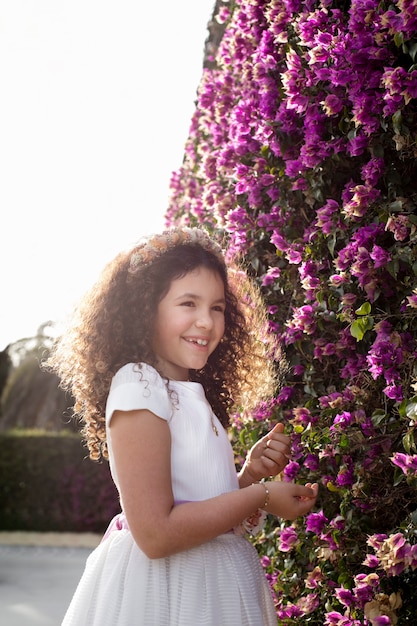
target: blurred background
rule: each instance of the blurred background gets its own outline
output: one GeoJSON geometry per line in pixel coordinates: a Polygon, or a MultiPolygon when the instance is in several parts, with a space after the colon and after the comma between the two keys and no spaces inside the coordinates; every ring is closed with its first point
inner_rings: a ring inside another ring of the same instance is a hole
{"type": "Polygon", "coordinates": [[[157,4],[123,0],[116,4],[108,0],[74,0],[68,3],[49,0],[13,0],[0,8],[0,80],[2,87],[0,106],[0,167],[2,174],[0,200],[4,221],[0,258],[2,305],[0,313],[0,349],[22,338],[36,334],[39,327],[48,320],[59,322],[111,257],[141,236],[162,228],[171,173],[181,165],[184,145],[195,104],[196,92],[202,73],[204,46],[215,0],[182,0],[176,3],[163,0],[157,4]]]}
{"type": "Polygon", "coordinates": [[[0,194],[4,225],[0,256],[2,304],[0,314],[0,530],[75,531],[102,532],[119,504],[106,464],[91,463],[70,416],[72,400],[59,389],[56,377],[41,371],[38,362],[45,356],[68,313],[97,277],[104,265],[117,253],[141,237],[163,228],[171,174],[180,167],[201,76],[215,0],[169,2],[164,0],[157,5],[123,0],[116,5],[108,0],[75,0],[66,3],[53,0],[16,0],[0,8],[0,79],[3,94],[0,103],[0,168],[3,173],[0,194]]]}

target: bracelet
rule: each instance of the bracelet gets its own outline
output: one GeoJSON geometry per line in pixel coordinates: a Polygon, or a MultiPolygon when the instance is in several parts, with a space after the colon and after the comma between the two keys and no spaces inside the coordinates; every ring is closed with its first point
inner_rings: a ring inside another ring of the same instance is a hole
{"type": "Polygon", "coordinates": [[[262,510],[266,510],[266,509],[269,504],[270,498],[270,493],[267,484],[263,482],[262,482],[258,484],[260,484],[264,487],[265,491],[265,499],[264,503],[261,507],[262,510]]]}

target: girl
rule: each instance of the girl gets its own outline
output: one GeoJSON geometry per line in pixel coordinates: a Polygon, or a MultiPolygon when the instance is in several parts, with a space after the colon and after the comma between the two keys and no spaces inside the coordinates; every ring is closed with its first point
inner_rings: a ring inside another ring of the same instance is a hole
{"type": "Polygon", "coordinates": [[[259,482],[282,471],[289,457],[289,438],[282,434],[282,425],[277,425],[250,450],[241,471],[236,474],[232,450],[227,436],[228,416],[233,406],[249,409],[275,389],[270,350],[262,333],[266,317],[258,295],[243,272],[227,269],[221,248],[201,229],[184,228],[170,230],[141,242],[133,249],[118,256],[105,270],[101,278],[76,311],[72,325],[58,343],[48,362],[75,397],[75,413],[83,420],[85,437],[93,460],[108,456],[112,475],[120,494],[122,513],[113,520],[100,546],[89,556],[84,573],[63,621],[64,626],[246,626],[277,625],[272,597],[256,551],[242,531],[262,510],[291,520],[310,511],[315,502],[318,488],[277,481],[259,482]]]}

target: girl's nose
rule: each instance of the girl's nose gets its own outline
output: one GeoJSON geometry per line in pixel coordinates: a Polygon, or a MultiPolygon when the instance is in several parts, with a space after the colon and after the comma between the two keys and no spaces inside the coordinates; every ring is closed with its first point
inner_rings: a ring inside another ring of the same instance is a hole
{"type": "Polygon", "coordinates": [[[200,312],[200,313],[197,319],[196,324],[197,327],[202,328],[208,329],[212,327],[213,323],[212,317],[209,312],[200,312]]]}

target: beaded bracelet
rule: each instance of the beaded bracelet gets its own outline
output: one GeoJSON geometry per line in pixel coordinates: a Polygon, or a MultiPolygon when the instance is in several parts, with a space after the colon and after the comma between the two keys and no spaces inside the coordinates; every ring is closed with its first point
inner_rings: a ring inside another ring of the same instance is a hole
{"type": "Polygon", "coordinates": [[[263,482],[262,482],[258,484],[262,484],[265,490],[265,501],[262,507],[261,508],[262,510],[266,510],[266,509],[269,504],[270,498],[270,493],[267,484],[263,482]]]}

